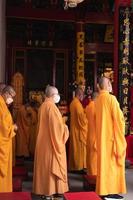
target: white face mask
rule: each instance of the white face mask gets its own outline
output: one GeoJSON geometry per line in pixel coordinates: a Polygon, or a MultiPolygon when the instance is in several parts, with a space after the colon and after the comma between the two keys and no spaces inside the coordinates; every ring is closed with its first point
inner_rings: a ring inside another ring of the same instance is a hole
{"type": "Polygon", "coordinates": [[[56,94],[53,96],[54,103],[59,103],[60,99],[60,95],[56,94]]]}
{"type": "Polygon", "coordinates": [[[12,103],[13,102],[13,98],[9,97],[6,99],[6,104],[8,104],[8,105],[12,103]]]}
{"type": "Polygon", "coordinates": [[[109,93],[113,92],[112,91],[112,85],[110,84],[108,88],[109,93]]]}

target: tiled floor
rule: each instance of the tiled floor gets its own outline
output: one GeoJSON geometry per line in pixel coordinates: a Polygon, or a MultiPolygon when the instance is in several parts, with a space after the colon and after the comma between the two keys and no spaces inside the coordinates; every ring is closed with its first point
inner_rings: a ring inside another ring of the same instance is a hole
{"type": "MultiPolygon", "coordinates": [[[[70,191],[83,191],[83,179],[81,174],[70,173],[68,174],[69,182],[69,187],[70,191]]],[[[133,200],[133,169],[132,167],[128,169],[126,169],[126,174],[127,190],[127,194],[123,195],[125,198],[125,200],[133,200]]],[[[31,193],[32,189],[32,174],[33,176],[32,172],[30,172],[28,173],[29,177],[28,181],[24,181],[23,184],[22,189],[23,187],[23,191],[30,191],[31,193]]],[[[40,197],[38,196],[32,195],[32,199],[35,200],[40,200],[40,197]]]]}
{"type": "Polygon", "coordinates": [[[125,200],[133,200],[133,168],[129,169],[126,169],[126,176],[127,190],[127,194],[123,195],[125,198],[125,200]]]}

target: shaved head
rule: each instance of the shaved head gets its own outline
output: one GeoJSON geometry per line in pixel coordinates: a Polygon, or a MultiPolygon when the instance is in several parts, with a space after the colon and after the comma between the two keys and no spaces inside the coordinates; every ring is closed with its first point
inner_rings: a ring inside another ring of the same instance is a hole
{"type": "Polygon", "coordinates": [[[6,86],[7,85],[2,82],[0,82],[0,94],[1,94],[3,90],[6,86]]]}
{"type": "Polygon", "coordinates": [[[93,92],[92,95],[92,100],[96,99],[96,97],[100,94],[97,92],[93,92]]]}
{"type": "Polygon", "coordinates": [[[55,94],[58,94],[58,89],[56,87],[48,85],[45,90],[45,93],[46,97],[50,98],[51,97],[55,94]]]}
{"type": "Polygon", "coordinates": [[[102,90],[106,90],[110,92],[111,92],[112,88],[112,87],[111,83],[109,79],[105,77],[101,77],[99,80],[99,88],[102,90]]]}
{"type": "Polygon", "coordinates": [[[83,100],[84,96],[84,92],[82,88],[78,87],[75,91],[75,95],[81,102],[83,100]]]}
{"type": "Polygon", "coordinates": [[[7,93],[11,95],[13,98],[16,94],[16,93],[13,87],[9,85],[3,88],[5,89],[2,90],[2,94],[6,94],[7,93]]]}
{"type": "Polygon", "coordinates": [[[107,84],[108,79],[105,77],[101,77],[99,80],[99,85],[100,89],[104,89],[107,84]]]}
{"type": "Polygon", "coordinates": [[[78,87],[75,91],[75,95],[77,96],[83,94],[84,93],[82,89],[83,88],[78,87]]]}

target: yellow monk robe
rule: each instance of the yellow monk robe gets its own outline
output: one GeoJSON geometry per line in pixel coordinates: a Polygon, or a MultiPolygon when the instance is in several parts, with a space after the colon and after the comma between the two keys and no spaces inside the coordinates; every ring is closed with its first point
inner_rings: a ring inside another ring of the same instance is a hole
{"type": "Polygon", "coordinates": [[[34,108],[30,107],[26,110],[28,110],[28,114],[30,115],[30,121],[31,119],[29,130],[30,135],[29,140],[29,150],[31,155],[33,156],[35,151],[36,140],[37,136],[37,130],[38,116],[37,110],[34,108]]]}
{"type": "Polygon", "coordinates": [[[70,105],[70,129],[69,148],[69,156],[68,154],[69,162],[69,170],[81,170],[84,168],[86,168],[86,144],[88,128],[88,123],[85,112],[82,105],[77,97],[75,97],[72,101],[70,105]]]}
{"type": "Polygon", "coordinates": [[[124,193],[126,192],[125,175],[125,161],[126,147],[126,143],[124,135],[125,129],[125,124],[123,114],[121,110],[120,109],[119,104],[115,96],[111,95],[108,91],[102,90],[99,95],[95,101],[96,115],[96,124],[97,146],[97,175],[96,190],[97,194],[102,195],[115,194],[124,193]]]}
{"type": "Polygon", "coordinates": [[[1,95],[0,97],[0,192],[12,192],[12,139],[15,135],[13,122],[12,117],[4,100],[1,95]]]}
{"type": "Polygon", "coordinates": [[[60,112],[57,107],[53,102],[53,101],[48,98],[46,98],[44,103],[41,106],[39,110],[39,128],[37,138],[35,153],[34,164],[33,185],[33,191],[35,194],[46,195],[51,195],[56,193],[60,193],[61,194],[68,191],[67,169],[66,154],[66,150],[65,145],[69,135],[68,129],[66,125],[64,123],[60,112]]]}
{"type": "Polygon", "coordinates": [[[28,157],[29,155],[29,140],[30,134],[29,130],[30,126],[30,118],[27,112],[27,107],[24,105],[22,105],[19,110],[17,116],[16,125],[17,123],[18,128],[16,136],[16,155],[19,156],[23,156],[28,157]]]}
{"type": "Polygon", "coordinates": [[[87,106],[85,110],[86,111],[86,115],[88,120],[88,127],[87,144],[87,148],[86,152],[87,154],[86,158],[87,168],[87,173],[90,175],[96,175],[97,173],[97,158],[96,141],[96,135],[95,118],[95,107],[94,102],[92,99],[89,104],[87,106]]]}

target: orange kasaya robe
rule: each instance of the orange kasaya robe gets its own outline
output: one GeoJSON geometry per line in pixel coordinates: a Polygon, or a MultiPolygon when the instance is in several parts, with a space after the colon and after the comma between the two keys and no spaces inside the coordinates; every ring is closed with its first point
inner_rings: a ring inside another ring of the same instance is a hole
{"type": "Polygon", "coordinates": [[[88,128],[88,124],[85,112],[83,107],[81,103],[77,97],[75,97],[72,101],[70,105],[70,129],[69,148],[69,156],[68,154],[69,163],[68,161],[69,166],[69,170],[81,170],[85,168],[86,168],[86,144],[88,128]]]}
{"type": "Polygon", "coordinates": [[[1,95],[0,97],[0,192],[12,192],[12,139],[15,135],[13,122],[12,117],[4,100],[1,95]]]}
{"type": "Polygon", "coordinates": [[[87,168],[87,173],[90,175],[96,175],[97,173],[97,158],[96,141],[96,135],[95,118],[95,107],[94,102],[92,99],[88,105],[87,105],[86,109],[85,109],[88,121],[88,127],[87,144],[87,148],[86,152],[87,154],[86,158],[87,168]]]}
{"type": "Polygon", "coordinates": [[[102,195],[124,193],[126,192],[125,175],[125,161],[126,147],[126,143],[124,135],[125,129],[125,124],[123,114],[119,106],[119,104],[115,96],[112,95],[108,92],[104,90],[101,90],[100,94],[95,101],[96,115],[96,124],[97,146],[97,173],[96,190],[97,194],[102,195]]]}
{"type": "Polygon", "coordinates": [[[16,136],[16,155],[19,156],[23,156],[28,157],[29,155],[29,139],[30,135],[29,131],[31,120],[30,122],[30,118],[27,111],[27,107],[24,105],[22,105],[19,110],[17,116],[16,125],[17,123],[18,128],[16,136]]]}
{"type": "Polygon", "coordinates": [[[30,116],[31,120],[29,130],[30,135],[29,138],[29,149],[30,155],[34,156],[36,142],[37,134],[37,130],[38,116],[37,110],[33,109],[35,108],[29,107],[28,109],[28,113],[30,116]]]}
{"type": "Polygon", "coordinates": [[[67,126],[64,123],[60,112],[57,107],[50,98],[46,98],[44,102],[41,106],[39,110],[39,125],[36,145],[34,163],[33,185],[33,191],[35,194],[46,195],[51,195],[57,193],[61,193],[61,194],[68,191],[67,169],[66,154],[66,150],[65,145],[69,135],[67,126]]]}
{"type": "Polygon", "coordinates": [[[12,138],[12,166],[15,166],[16,162],[16,136],[12,138]]]}

